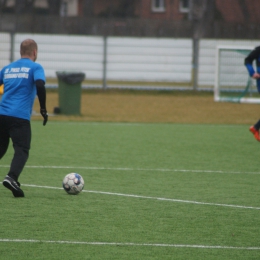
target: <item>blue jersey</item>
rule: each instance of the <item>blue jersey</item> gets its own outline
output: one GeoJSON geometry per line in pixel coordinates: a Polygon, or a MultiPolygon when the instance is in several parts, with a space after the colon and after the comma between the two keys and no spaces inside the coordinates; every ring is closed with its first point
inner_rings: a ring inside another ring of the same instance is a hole
{"type": "Polygon", "coordinates": [[[4,83],[4,93],[1,100],[0,105],[0,115],[4,115],[16,117],[24,119],[30,120],[31,115],[34,102],[36,94],[36,89],[35,80],[43,80],[45,83],[45,76],[44,71],[41,65],[32,61],[28,58],[22,58],[4,67],[0,72],[0,85],[4,83]]]}

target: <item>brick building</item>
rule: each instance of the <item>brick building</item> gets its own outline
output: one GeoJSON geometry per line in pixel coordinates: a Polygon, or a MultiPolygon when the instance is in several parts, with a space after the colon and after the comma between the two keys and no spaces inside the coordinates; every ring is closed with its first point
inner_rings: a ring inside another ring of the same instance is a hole
{"type": "MultiPolygon", "coordinates": [[[[32,4],[34,9],[43,14],[53,14],[53,8],[55,8],[61,16],[68,16],[72,17],[79,16],[81,17],[91,15],[95,17],[130,17],[159,20],[164,20],[181,21],[189,19],[189,13],[193,3],[202,3],[210,2],[215,4],[215,16],[214,18],[225,22],[236,23],[243,23],[247,22],[256,23],[260,23],[260,7],[259,0],[215,0],[215,2],[203,0],[108,0],[62,0],[58,1],[42,0],[28,1],[24,0],[24,7],[23,11],[32,11],[28,7],[32,4]],[[87,8],[91,9],[86,12],[87,8]]],[[[16,0],[0,1],[0,11],[11,13],[15,12],[16,0]]],[[[21,6],[21,0],[19,0],[19,5],[21,6]]]]}
{"type": "Polygon", "coordinates": [[[8,0],[0,0],[0,31],[50,33],[104,35],[127,36],[170,37],[194,37],[196,27],[200,37],[211,38],[255,39],[260,37],[259,17],[260,9],[259,0],[108,0],[8,0]],[[199,20],[199,26],[197,26],[199,20]]]}
{"type": "MultiPolygon", "coordinates": [[[[92,0],[93,6],[92,5],[93,10],[93,15],[98,16],[102,16],[102,15],[111,13],[111,15],[118,15],[122,9],[128,7],[131,11],[127,14],[133,17],[149,19],[175,20],[182,20],[186,18],[189,12],[191,0],[132,0],[130,3],[126,1],[122,0],[109,0],[111,1],[103,0],[92,0]]],[[[83,12],[84,0],[78,0],[78,14],[83,17],[83,12]]]]}
{"type": "Polygon", "coordinates": [[[216,8],[220,14],[222,19],[226,22],[237,23],[243,23],[247,22],[252,23],[259,23],[260,21],[260,15],[259,17],[260,9],[260,4],[259,0],[244,0],[240,1],[236,0],[215,0],[216,2],[216,8]]]}
{"type": "MultiPolygon", "coordinates": [[[[193,2],[198,0],[132,0],[130,5],[133,5],[133,16],[138,18],[167,20],[180,21],[189,19],[189,12],[193,2]]],[[[259,0],[215,0],[215,19],[217,19],[225,22],[236,23],[242,23],[246,22],[259,23],[260,19],[259,12],[260,14],[260,7],[259,0]]],[[[121,4],[128,1],[120,0],[92,0],[93,6],[93,14],[96,16],[100,16],[100,15],[110,11],[115,14],[117,14],[121,4]]],[[[78,13],[80,16],[83,15],[83,9],[82,7],[85,0],[73,0],[78,2],[78,13]]]]}

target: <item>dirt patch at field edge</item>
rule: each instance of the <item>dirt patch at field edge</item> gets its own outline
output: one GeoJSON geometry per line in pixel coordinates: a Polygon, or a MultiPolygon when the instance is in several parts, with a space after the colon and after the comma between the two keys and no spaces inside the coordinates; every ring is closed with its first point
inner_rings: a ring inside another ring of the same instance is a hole
{"type": "MultiPolygon", "coordinates": [[[[257,104],[244,104],[220,102],[214,102],[212,93],[180,92],[175,91],[171,92],[139,91],[125,91],[121,90],[97,91],[83,91],[81,99],[81,116],[70,116],[60,115],[50,116],[50,120],[88,121],[99,122],[136,122],[159,123],[194,123],[217,124],[243,124],[252,125],[260,116],[260,106],[257,104]]],[[[47,108],[50,114],[53,113],[53,109],[59,105],[58,94],[56,91],[47,91],[47,108]]],[[[35,112],[39,111],[38,101],[36,101],[34,108],[35,112]]],[[[33,119],[40,120],[41,116],[33,116],[33,119]]]]}

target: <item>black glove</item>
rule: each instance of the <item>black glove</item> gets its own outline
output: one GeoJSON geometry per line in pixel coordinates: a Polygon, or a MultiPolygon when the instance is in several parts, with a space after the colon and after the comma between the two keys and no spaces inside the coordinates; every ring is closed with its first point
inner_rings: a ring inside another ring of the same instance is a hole
{"type": "Polygon", "coordinates": [[[40,109],[40,112],[43,118],[44,118],[43,123],[44,127],[45,126],[48,120],[48,114],[46,109],[40,109]]]}

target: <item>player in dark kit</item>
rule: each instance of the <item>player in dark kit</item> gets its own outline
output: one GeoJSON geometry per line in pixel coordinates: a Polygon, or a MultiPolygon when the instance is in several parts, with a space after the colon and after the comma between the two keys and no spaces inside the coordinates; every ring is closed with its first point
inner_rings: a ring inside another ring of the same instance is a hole
{"type": "MultiPolygon", "coordinates": [[[[249,54],[245,59],[245,65],[248,71],[250,76],[257,81],[257,87],[259,94],[260,92],[260,46],[258,46],[251,52],[249,54]],[[255,60],[256,62],[256,72],[253,66],[253,61],[255,60]]],[[[249,128],[250,131],[254,136],[257,141],[260,141],[259,131],[260,127],[260,120],[258,120],[258,122],[254,125],[249,128]]]]}
{"type": "Polygon", "coordinates": [[[40,106],[40,112],[44,119],[42,125],[46,125],[48,118],[46,107],[45,75],[42,66],[36,63],[38,49],[37,44],[33,39],[26,39],[21,43],[20,48],[21,59],[18,60],[4,67],[0,72],[0,85],[4,83],[4,91],[0,105],[0,159],[4,156],[8,148],[10,139],[12,140],[14,151],[14,155],[10,166],[10,170],[3,181],[3,185],[7,188],[12,191],[14,197],[24,197],[24,193],[20,187],[18,179],[27,161],[29,154],[31,139],[31,130],[30,119],[36,94],[38,95],[40,106]]]}

